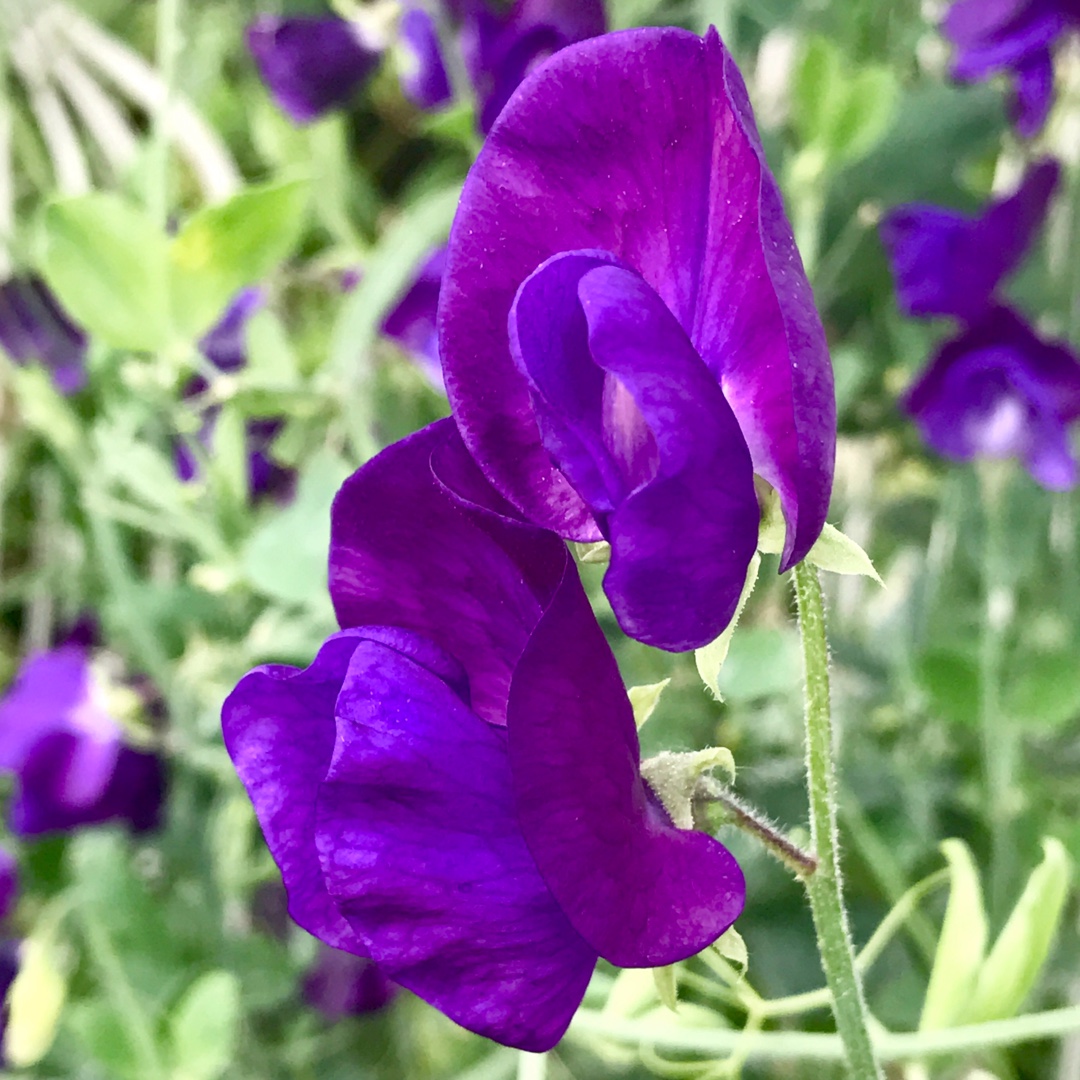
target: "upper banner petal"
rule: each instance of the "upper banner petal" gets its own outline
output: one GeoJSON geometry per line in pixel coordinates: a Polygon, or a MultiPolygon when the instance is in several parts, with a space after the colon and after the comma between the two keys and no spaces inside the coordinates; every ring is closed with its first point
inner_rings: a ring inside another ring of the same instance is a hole
{"type": "Polygon", "coordinates": [[[704,40],[677,28],[647,28],[608,35],[562,50],[528,77],[502,112],[468,177],[451,235],[440,312],[440,346],[449,397],[466,443],[494,485],[533,521],[578,539],[594,538],[593,516],[552,463],[542,444],[526,384],[511,359],[506,322],[517,289],[540,264],[557,253],[602,248],[642,275],[675,317],[724,391],[738,419],[758,472],[780,491],[790,530],[784,564],[803,555],[822,528],[831,482],[835,431],[831,373],[824,337],[777,192],[761,153],[741,80],[715,33],[704,40]]]}
{"type": "Polygon", "coordinates": [[[478,719],[439,678],[396,651],[371,642],[357,646],[337,704],[337,739],[332,766],[320,793],[317,840],[327,884],[338,905],[383,971],[469,1029],[503,1043],[533,1051],[548,1050],[561,1037],[581,1000],[597,956],[574,930],[538,872],[515,819],[505,731],[478,719]]]}
{"type": "Polygon", "coordinates": [[[650,798],[639,773],[639,746],[631,708],[613,657],[574,572],[569,571],[521,657],[511,689],[507,730],[518,818],[536,865],[577,931],[601,956],[620,967],[662,966],[695,954],[722,934],[741,912],[746,893],[742,871],[722,844],[702,833],[676,829],[650,798]]]}

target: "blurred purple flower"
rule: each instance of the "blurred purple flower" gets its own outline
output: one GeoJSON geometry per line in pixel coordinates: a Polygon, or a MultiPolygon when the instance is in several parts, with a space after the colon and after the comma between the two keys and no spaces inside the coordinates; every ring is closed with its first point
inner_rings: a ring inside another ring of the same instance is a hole
{"type": "Polygon", "coordinates": [[[319,1010],[332,1022],[351,1015],[359,1016],[382,1009],[392,1000],[395,990],[394,984],[388,980],[371,960],[321,943],[315,964],[305,977],[303,987],[304,997],[308,1004],[319,1010]]]}
{"type": "Polygon", "coordinates": [[[381,62],[381,51],[364,44],[354,23],[337,17],[280,17],[260,14],[247,30],[248,45],[263,80],[280,109],[297,124],[308,124],[329,111],[347,105],[381,62]]]}
{"type": "Polygon", "coordinates": [[[0,922],[4,921],[13,911],[17,899],[19,884],[18,867],[17,860],[7,848],[0,846],[0,922]]]}
{"type": "Polygon", "coordinates": [[[83,331],[73,323],[42,279],[34,275],[11,277],[0,286],[0,345],[16,363],[23,364],[38,360],[49,370],[57,390],[64,395],[77,392],[85,385],[87,338],[83,331]]]}
{"type": "Polygon", "coordinates": [[[441,364],[439,356],[436,322],[439,295],[446,262],[446,248],[444,244],[426,258],[408,290],[386,316],[382,328],[384,334],[396,341],[417,364],[433,385],[440,390],[444,390],[441,364]]]}
{"type": "Polygon", "coordinates": [[[1069,489],[1077,483],[1078,465],[1070,444],[1068,426],[1080,417],[1080,359],[1065,343],[1043,342],[1020,317],[1005,307],[994,307],[976,323],[945,344],[906,395],[903,404],[930,446],[947,457],[966,461],[976,457],[1017,458],[1040,485],[1053,490],[1069,489]]]}
{"type": "MultiPolygon", "coordinates": [[[[225,374],[237,372],[247,364],[246,333],[248,320],[265,304],[264,291],[256,286],[240,290],[219,321],[199,342],[199,348],[208,361],[225,374]]],[[[275,416],[248,419],[246,426],[248,457],[248,486],[252,496],[286,496],[291,493],[295,478],[292,471],[276,463],[270,455],[270,448],[284,422],[275,416]]],[[[189,481],[200,477],[200,463],[190,447],[178,440],[173,451],[176,468],[180,480],[189,481]]],[[[194,439],[205,448],[209,448],[219,412],[219,406],[211,406],[203,411],[203,424],[194,439]]],[[[184,396],[191,397],[205,392],[209,386],[203,375],[196,375],[185,385],[184,396]]]]}
{"type": "Polygon", "coordinates": [[[1053,67],[1051,49],[1057,39],[1071,27],[1080,27],[1080,4],[1075,0],[956,0],[942,23],[942,30],[955,46],[951,70],[955,78],[965,81],[979,81],[1001,72],[1008,72],[1013,77],[1013,92],[1009,103],[1010,117],[1023,137],[1032,137],[1041,129],[1051,106],[1053,93],[1053,67]]]}
{"type": "Polygon", "coordinates": [[[333,506],[329,581],[341,631],[329,639],[306,671],[279,665],[260,667],[243,678],[222,709],[225,741],[284,879],[294,920],[328,944],[374,960],[382,972],[472,1031],[525,1050],[546,1051],[561,1037],[580,1001],[599,955],[622,967],[663,966],[696,953],[725,931],[742,909],[745,887],[740,869],[725,848],[704,833],[677,829],[640,777],[637,731],[619,672],[565,547],[553,534],[523,524],[478,473],[451,421],[443,420],[386,450],[346,481],[333,506]]]}
{"type": "Polygon", "coordinates": [[[69,644],[25,660],[14,683],[0,702],[0,769],[16,775],[18,792],[9,812],[9,828],[18,835],[29,836],[113,820],[124,820],[137,832],[155,827],[158,821],[165,781],[161,764],[155,755],[130,748],[124,743],[122,728],[107,710],[84,648],[69,644]]]}
{"type": "MultiPolygon", "coordinates": [[[[479,129],[488,133],[492,124],[526,74],[560,49],[606,32],[606,18],[602,0],[517,0],[508,11],[486,0],[464,0],[459,4],[447,5],[460,21],[458,38],[466,68],[477,95],[479,129]]],[[[403,43],[412,55],[410,68],[403,80],[404,91],[421,108],[435,108],[450,101],[451,89],[432,17],[424,8],[411,6],[402,21],[403,43]]]]}
{"type": "Polygon", "coordinates": [[[1043,223],[1061,171],[1056,161],[1045,160],[1031,167],[1015,194],[992,202],[976,218],[933,205],[905,204],[890,211],[880,224],[880,234],[891,264],[900,306],[907,314],[922,316],[953,316],[970,322],[986,311],[1000,282],[1020,264],[1043,223]]]}
{"type": "Polygon", "coordinates": [[[776,184],[766,164],[741,76],[714,30],[704,39],[678,29],[644,29],[603,36],[565,50],[528,78],[495,125],[466,181],[450,238],[440,306],[440,350],[450,403],[465,441],[489,481],[534,523],[580,541],[610,540],[613,554],[604,586],[623,631],[647,643],[672,650],[695,648],[715,638],[731,620],[757,541],[760,513],[754,485],[755,471],[778,491],[788,528],[781,570],[803,559],[823,527],[830,495],[835,443],[833,380],[824,334],[776,184]]]}

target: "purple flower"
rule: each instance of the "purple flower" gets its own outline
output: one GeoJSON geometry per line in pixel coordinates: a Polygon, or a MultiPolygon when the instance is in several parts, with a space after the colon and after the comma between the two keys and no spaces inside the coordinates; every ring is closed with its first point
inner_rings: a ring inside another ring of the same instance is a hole
{"type": "Polygon", "coordinates": [[[14,909],[18,893],[19,882],[17,861],[7,848],[0,846],[0,922],[6,919],[14,909]]]}
{"type": "Polygon", "coordinates": [[[964,461],[975,457],[1018,458],[1038,483],[1054,491],[1073,487],[1077,480],[1077,462],[1070,445],[1068,425],[1080,417],[1080,360],[1066,344],[1042,341],[1018,315],[1004,307],[994,307],[978,322],[945,344],[908,392],[903,403],[907,412],[913,417],[927,442],[942,455],[964,461]]]}
{"type": "Polygon", "coordinates": [[[394,986],[371,960],[321,943],[316,963],[305,977],[303,985],[304,999],[313,1007],[318,1009],[332,1022],[351,1015],[362,1015],[380,1010],[392,1000],[395,990],[394,986]]]}
{"type": "Polygon", "coordinates": [[[678,29],[642,29],[597,38],[565,50],[529,77],[499,118],[466,181],[450,239],[440,307],[440,349],[450,403],[468,447],[492,484],[534,523],[579,541],[610,539],[613,554],[604,587],[623,630],[646,643],[670,649],[695,648],[717,637],[733,614],[757,540],[759,509],[752,480],[756,471],[778,491],[788,527],[782,570],[804,557],[823,527],[830,494],[835,442],[833,383],[824,335],[775,182],[766,165],[741,76],[714,31],[705,40],[678,29]]]}
{"type": "Polygon", "coordinates": [[[909,204],[892,209],[882,222],[879,230],[891,263],[900,307],[909,314],[921,316],[954,316],[970,322],[987,310],[1001,281],[1019,265],[1041,227],[1061,173],[1057,163],[1048,159],[1032,167],[1014,195],[990,203],[976,218],[933,205],[909,204]]]}
{"type": "Polygon", "coordinates": [[[16,775],[19,792],[9,810],[9,826],[16,835],[27,836],[119,819],[140,831],[157,826],[164,785],[162,766],[156,756],[126,746],[120,726],[107,710],[84,649],[72,644],[33,656],[24,662],[14,683],[0,703],[0,769],[16,775]]]}
{"type": "MultiPolygon", "coordinates": [[[[460,22],[459,39],[465,65],[478,98],[478,127],[486,134],[520,82],[534,68],[563,47],[606,32],[606,18],[602,0],[519,0],[507,11],[486,0],[468,0],[449,6],[460,22]]],[[[406,11],[401,24],[402,41],[411,55],[411,66],[401,80],[406,94],[421,108],[436,108],[450,101],[451,89],[432,16],[423,8],[412,6],[406,11]]]]}
{"type": "Polygon", "coordinates": [[[38,360],[49,370],[57,390],[63,394],[75,393],[85,385],[87,337],[62,309],[54,295],[38,276],[29,275],[10,278],[0,286],[0,346],[19,365],[38,360]]]}
{"type": "Polygon", "coordinates": [[[522,1049],[545,1051],[562,1036],[583,995],[598,955],[619,966],[661,966],[694,954],[723,933],[742,909],[745,882],[732,856],[711,836],[677,829],[640,776],[637,733],[621,678],[565,547],[555,536],[522,523],[477,472],[450,421],[441,421],[381,453],[344,484],[333,507],[329,581],[341,632],[328,639],[309,669],[263,666],[244,677],[222,710],[225,741],[284,879],[294,920],[328,944],[374,960],[382,972],[474,1032],[522,1049]]]}
{"type": "MultiPolygon", "coordinates": [[[[248,321],[265,303],[264,291],[256,286],[240,290],[219,321],[199,342],[199,349],[208,360],[223,373],[234,373],[247,364],[246,330],[248,321]]],[[[274,417],[248,419],[246,426],[248,457],[248,486],[252,496],[287,494],[291,492],[294,480],[293,472],[274,461],[270,454],[270,447],[282,428],[282,420],[274,417]]],[[[173,452],[177,473],[182,481],[198,479],[201,470],[198,458],[187,445],[178,440],[173,452]]],[[[219,410],[218,406],[211,406],[203,411],[203,423],[195,438],[204,448],[210,446],[219,410]]],[[[190,379],[184,389],[184,397],[191,397],[205,392],[209,385],[203,376],[197,375],[190,379]]]]}
{"type": "Polygon", "coordinates": [[[395,340],[417,364],[431,383],[439,390],[443,390],[443,382],[436,326],[438,300],[445,267],[446,247],[442,246],[431,253],[423,263],[408,290],[386,316],[382,327],[383,333],[395,340]]]}
{"type": "Polygon", "coordinates": [[[1043,125],[1052,102],[1053,72],[1051,49],[1056,40],[1071,27],[1080,26],[1080,5],[1074,0],[957,0],[949,10],[942,25],[943,32],[956,47],[951,70],[955,78],[966,81],[983,80],[998,72],[1009,72],[1015,82],[1010,104],[1010,116],[1023,137],[1033,137],[1043,125]]]}
{"type": "Polygon", "coordinates": [[[335,17],[297,17],[283,18],[261,14],[247,29],[248,45],[263,80],[280,109],[297,124],[307,124],[333,109],[347,105],[359,89],[375,71],[381,59],[381,52],[364,44],[354,23],[335,17]]]}

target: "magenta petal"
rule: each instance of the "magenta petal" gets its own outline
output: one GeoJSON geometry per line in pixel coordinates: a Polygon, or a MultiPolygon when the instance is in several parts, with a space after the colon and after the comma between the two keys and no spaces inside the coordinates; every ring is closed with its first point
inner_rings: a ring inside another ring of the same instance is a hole
{"type": "Polygon", "coordinates": [[[440,312],[440,348],[451,406],[470,450],[495,486],[536,523],[579,539],[590,530],[591,518],[581,498],[573,498],[542,445],[527,387],[511,358],[506,322],[517,289],[536,268],[558,252],[603,249],[640,274],[666,304],[722,387],[750,448],[756,470],[780,491],[790,530],[785,565],[803,555],[820,531],[828,504],[835,433],[832,383],[823,331],[753,125],[741,80],[718,38],[701,39],[683,30],[649,28],[608,35],[562,50],[526,79],[497,121],[466,182],[450,241],[440,312]]]}
{"type": "Polygon", "coordinates": [[[330,591],[341,626],[396,625],[423,635],[457,658],[468,673],[473,707],[482,718],[502,725],[511,672],[540,613],[562,575],[569,554],[558,538],[500,516],[499,509],[509,510],[478,473],[449,420],[439,422],[385,450],[346,481],[333,504],[330,559],[330,591]],[[453,486],[468,486],[485,511],[454,498],[432,473],[431,458],[438,449],[441,470],[454,476],[453,486]]]}
{"type": "Polygon", "coordinates": [[[327,884],[340,908],[383,972],[469,1029],[503,1043],[532,1051],[548,1050],[563,1034],[583,995],[597,955],[575,932],[539,875],[515,819],[505,731],[482,721],[438,678],[399,653],[377,644],[357,645],[337,705],[337,739],[332,766],[319,795],[318,845],[327,884]]]}
{"type": "Polygon", "coordinates": [[[741,912],[746,891],[742,871],[722,844],[702,833],[676,829],[654,802],[639,774],[639,747],[632,711],[613,657],[575,575],[569,572],[533,635],[517,669],[511,690],[507,729],[518,817],[526,840],[542,876],[579,934],[603,957],[621,968],[665,965],[695,954],[722,934],[741,912]]]}
{"type": "Polygon", "coordinates": [[[362,632],[346,631],[328,639],[310,667],[303,671],[276,664],[255,669],[243,678],[223,705],[222,722],[226,748],[253,804],[271,853],[281,870],[288,895],[290,916],[302,927],[330,945],[365,956],[365,950],[331,900],[325,887],[315,845],[315,804],[318,789],[330,765],[335,741],[334,708],[347,665],[362,632]]]}

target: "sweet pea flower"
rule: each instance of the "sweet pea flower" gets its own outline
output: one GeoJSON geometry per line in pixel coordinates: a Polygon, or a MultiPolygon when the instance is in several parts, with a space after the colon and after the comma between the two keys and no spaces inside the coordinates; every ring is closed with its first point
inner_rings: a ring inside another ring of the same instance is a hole
{"type": "MultiPolygon", "coordinates": [[[[238,372],[247,364],[246,334],[248,321],[265,304],[265,295],[260,287],[251,287],[240,290],[217,323],[199,340],[199,349],[207,360],[223,374],[238,372]]],[[[275,416],[247,419],[245,428],[248,453],[248,486],[252,497],[287,494],[291,491],[294,480],[293,472],[274,461],[269,452],[274,439],[280,431],[283,421],[275,416]]],[[[178,477],[185,482],[197,479],[201,472],[199,460],[188,446],[178,441],[173,452],[178,477]]],[[[219,411],[219,406],[211,406],[203,411],[203,423],[195,438],[204,447],[210,447],[219,411]]],[[[209,384],[204,376],[197,375],[189,379],[184,389],[184,397],[192,397],[206,392],[209,384]]]]}
{"type": "Polygon", "coordinates": [[[100,683],[91,669],[87,649],[71,644],[35,655],[23,663],[12,686],[0,702],[0,769],[17,777],[17,794],[9,810],[9,828],[19,836],[31,836],[114,820],[124,820],[137,832],[155,827],[159,817],[164,781],[162,766],[157,757],[126,745],[121,727],[108,710],[100,683]]]}
{"type": "Polygon", "coordinates": [[[60,307],[57,299],[42,279],[33,275],[11,277],[0,286],[0,347],[19,365],[39,360],[48,370],[58,391],[66,395],[78,392],[86,383],[87,336],[60,307]]]}
{"type": "Polygon", "coordinates": [[[329,1020],[336,1021],[348,1016],[360,1016],[381,1010],[393,999],[395,987],[371,960],[321,943],[317,960],[303,980],[303,995],[308,1004],[317,1009],[329,1020]]]}
{"type": "Polygon", "coordinates": [[[382,51],[363,41],[358,27],[348,20],[332,16],[322,17],[300,16],[285,18],[261,14],[247,29],[247,43],[263,81],[280,109],[296,124],[308,124],[331,110],[347,105],[378,67],[382,51]]]}
{"type": "Polygon", "coordinates": [[[677,828],[641,776],[636,725],[617,667],[565,547],[554,535],[522,523],[479,473],[446,419],[387,449],[346,481],[333,506],[329,583],[341,631],[328,639],[306,671],[279,665],[260,667],[244,677],[223,706],[224,739],[284,879],[294,920],[327,944],[373,960],[384,975],[417,994],[464,1027],[510,1046],[542,1052],[557,1043],[581,1000],[598,955],[619,966],[662,966],[693,955],[723,933],[741,911],[746,886],[728,850],[706,834],[677,828]]]}
{"type": "Polygon", "coordinates": [[[1065,490],[1077,484],[1077,461],[1070,445],[1068,426],[1080,417],[1080,358],[1063,342],[1044,342],[1013,311],[1001,306],[992,308],[984,318],[944,345],[906,395],[903,404],[930,446],[945,456],[961,461],[978,457],[1019,459],[1037,483],[1052,490],[1065,490]]]}
{"type": "Polygon", "coordinates": [[[753,480],[756,472],[778,491],[788,530],[780,569],[802,560],[822,530],[830,494],[835,446],[835,403],[826,340],[775,181],[766,164],[741,76],[714,30],[704,40],[684,30],[648,28],[606,35],[563,50],[530,75],[501,113],[466,181],[450,238],[440,308],[440,350],[450,403],[466,444],[490,482],[530,521],[577,541],[610,540],[612,558],[604,586],[623,631],[647,643],[672,650],[695,648],[715,638],[731,620],[757,540],[760,513],[753,480]]]}
{"type": "Polygon", "coordinates": [[[1080,4],[1075,0],[957,0],[950,8],[942,24],[942,30],[955,47],[951,70],[954,77],[963,81],[985,80],[997,72],[1008,72],[1013,78],[1013,89],[1009,104],[1010,117],[1023,137],[1036,135],[1045,121],[1052,103],[1054,75],[1051,47],[1071,27],[1080,27],[1080,4]]]}
{"type": "Polygon", "coordinates": [[[14,908],[17,898],[19,885],[18,866],[17,861],[12,853],[6,847],[0,847],[0,922],[5,921],[14,908]]]}
{"type": "Polygon", "coordinates": [[[889,211],[878,229],[890,261],[901,310],[916,316],[953,316],[970,323],[988,310],[997,287],[1022,261],[1044,221],[1049,203],[1058,185],[1060,169],[1056,162],[1048,159],[1031,167],[1017,190],[1011,196],[990,202],[976,217],[928,204],[906,204],[889,211]]]}
{"type": "MultiPolygon", "coordinates": [[[[21,942],[0,936],[0,1069],[6,1065],[3,1049],[9,1015],[7,995],[19,971],[21,942]]],[[[18,891],[18,872],[16,859],[6,848],[0,847],[0,921],[4,921],[14,908],[18,891]]]]}
{"type": "MultiPolygon", "coordinates": [[[[486,134],[522,79],[539,64],[564,47],[604,33],[607,21],[602,0],[517,0],[509,10],[503,10],[488,0],[466,0],[446,5],[449,15],[456,15],[459,26],[457,38],[468,75],[477,96],[479,128],[486,134]]],[[[411,55],[401,81],[406,94],[421,108],[437,108],[451,101],[452,93],[436,29],[430,13],[414,3],[407,8],[401,23],[402,43],[411,55]]]]}
{"type": "Polygon", "coordinates": [[[388,313],[382,325],[382,332],[395,341],[417,365],[432,385],[439,390],[444,390],[436,325],[438,302],[445,267],[446,249],[444,245],[435,249],[423,262],[407,291],[388,313]]]}

